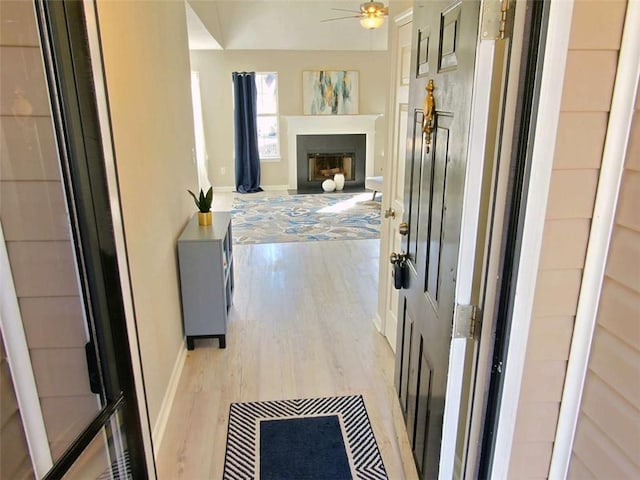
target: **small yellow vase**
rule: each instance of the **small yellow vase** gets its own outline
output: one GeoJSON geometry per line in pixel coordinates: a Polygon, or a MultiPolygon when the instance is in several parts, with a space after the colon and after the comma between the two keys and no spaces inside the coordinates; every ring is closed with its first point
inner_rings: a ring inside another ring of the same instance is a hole
{"type": "Polygon", "coordinates": [[[198,212],[198,222],[200,226],[208,226],[212,225],[212,212],[210,211],[208,212],[198,212]]]}

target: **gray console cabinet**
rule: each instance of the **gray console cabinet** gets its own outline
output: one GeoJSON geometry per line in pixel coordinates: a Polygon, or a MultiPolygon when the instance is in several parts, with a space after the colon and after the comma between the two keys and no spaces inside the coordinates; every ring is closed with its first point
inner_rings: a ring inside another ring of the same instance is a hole
{"type": "Polygon", "coordinates": [[[231,222],[231,214],[227,212],[213,212],[213,225],[204,227],[198,225],[197,213],[189,222],[178,239],[178,250],[184,331],[188,349],[193,351],[195,338],[218,338],[220,348],[226,348],[227,315],[231,305],[234,285],[232,235],[231,222]]]}

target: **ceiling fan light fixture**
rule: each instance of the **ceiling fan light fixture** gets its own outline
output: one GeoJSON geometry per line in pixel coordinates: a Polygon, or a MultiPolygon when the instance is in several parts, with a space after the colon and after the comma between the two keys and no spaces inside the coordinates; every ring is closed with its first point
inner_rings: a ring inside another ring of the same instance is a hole
{"type": "Polygon", "coordinates": [[[378,2],[371,0],[360,5],[360,11],[365,14],[370,15],[378,15],[387,14],[388,10],[382,2],[378,2]]]}
{"type": "Polygon", "coordinates": [[[385,6],[381,1],[369,0],[360,5],[359,11],[348,10],[336,8],[332,8],[331,10],[344,11],[358,14],[356,15],[348,16],[337,18],[322,20],[320,22],[325,22],[350,18],[358,18],[362,27],[366,29],[376,29],[380,27],[384,24],[384,19],[389,13],[389,8],[385,6]]]}
{"type": "Polygon", "coordinates": [[[373,14],[374,15],[369,15],[365,16],[360,19],[360,23],[363,28],[370,29],[374,29],[378,28],[383,25],[384,21],[384,17],[373,14]]]}

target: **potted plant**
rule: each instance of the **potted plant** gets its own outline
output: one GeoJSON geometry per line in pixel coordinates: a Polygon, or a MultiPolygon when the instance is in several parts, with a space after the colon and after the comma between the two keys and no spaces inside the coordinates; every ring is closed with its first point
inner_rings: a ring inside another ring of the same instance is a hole
{"type": "Polygon", "coordinates": [[[188,192],[193,198],[198,209],[198,221],[200,226],[207,226],[212,224],[212,215],[211,208],[213,197],[213,193],[211,186],[205,194],[201,188],[198,197],[192,191],[188,190],[188,192]]]}

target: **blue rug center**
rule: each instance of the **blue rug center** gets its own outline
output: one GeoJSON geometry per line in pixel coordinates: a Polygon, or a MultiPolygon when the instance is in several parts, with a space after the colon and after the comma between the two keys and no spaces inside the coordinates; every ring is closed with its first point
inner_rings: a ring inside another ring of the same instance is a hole
{"type": "Polygon", "coordinates": [[[338,416],[328,416],[260,421],[260,480],[352,480],[351,474],[338,416]]]}

